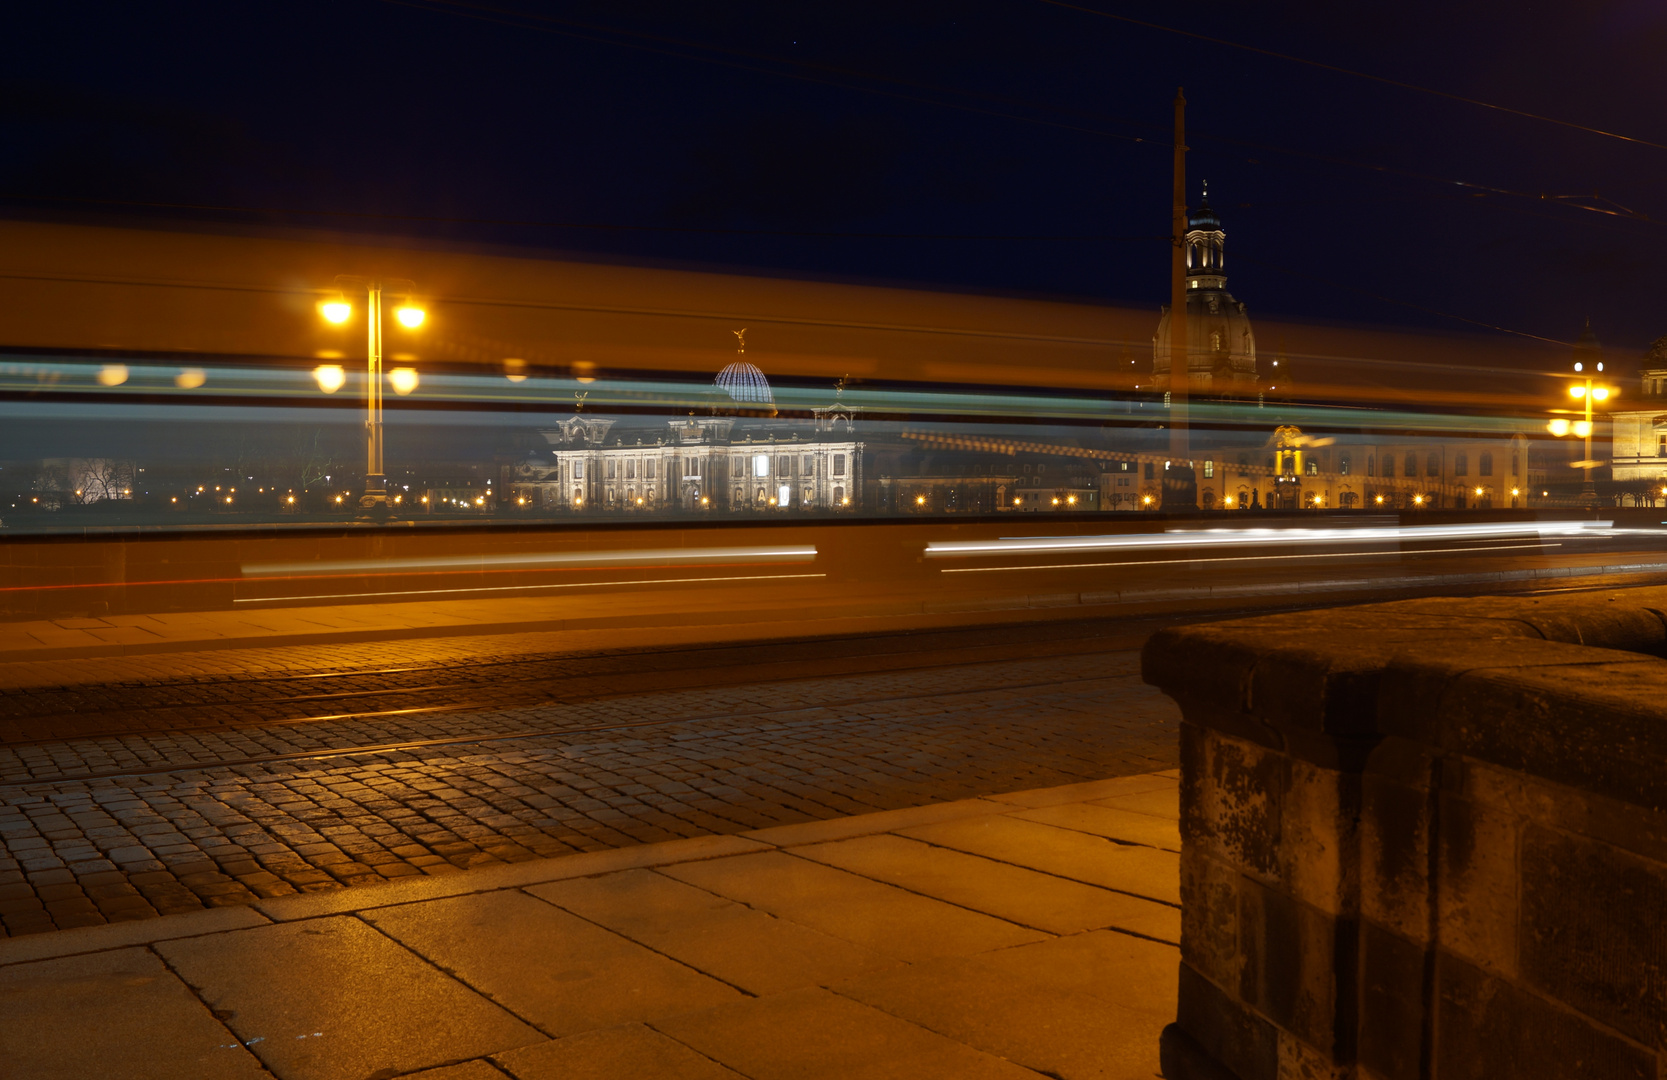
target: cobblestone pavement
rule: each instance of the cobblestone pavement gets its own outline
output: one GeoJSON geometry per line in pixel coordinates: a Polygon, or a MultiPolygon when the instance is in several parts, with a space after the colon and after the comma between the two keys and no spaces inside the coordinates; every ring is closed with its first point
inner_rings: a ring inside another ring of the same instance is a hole
{"type": "Polygon", "coordinates": [[[1176,764],[1178,716],[1169,701],[1138,681],[1138,655],[1125,649],[633,694],[579,701],[291,724],[230,724],[212,730],[156,731],[0,747],[0,921],[9,935],[251,902],[257,897],[330,889],[412,875],[456,873],[475,866],[836,816],[1161,769],[1176,764]]]}

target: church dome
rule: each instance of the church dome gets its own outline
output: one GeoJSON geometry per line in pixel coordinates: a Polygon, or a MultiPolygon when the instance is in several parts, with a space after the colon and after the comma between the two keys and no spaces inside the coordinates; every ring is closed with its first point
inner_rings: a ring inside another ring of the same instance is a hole
{"type": "Polygon", "coordinates": [[[737,361],[726,366],[715,378],[714,383],[734,401],[741,404],[773,405],[773,396],[767,379],[758,367],[743,361],[737,361]]]}
{"type": "Polygon", "coordinates": [[[1222,227],[1220,219],[1216,213],[1209,205],[1206,196],[1202,204],[1189,212],[1188,219],[1189,230],[1220,231],[1222,227]]]}

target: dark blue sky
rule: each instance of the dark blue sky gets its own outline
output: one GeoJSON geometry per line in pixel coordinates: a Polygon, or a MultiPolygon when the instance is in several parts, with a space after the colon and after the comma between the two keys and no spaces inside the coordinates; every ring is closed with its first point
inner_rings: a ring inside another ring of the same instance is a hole
{"type": "MultiPolygon", "coordinates": [[[[36,4],[12,14],[0,120],[0,193],[15,212],[164,218],[184,212],[116,205],[149,202],[260,208],[222,220],[321,226],[805,274],[1156,304],[1166,301],[1168,216],[1170,98],[1184,83],[1190,103],[1192,190],[1205,178],[1228,230],[1230,286],[1255,314],[1464,329],[1431,310],[1567,341],[1589,313],[1606,344],[1631,355],[1667,331],[1657,250],[1667,213],[1667,152],[1031,0],[972,0],[966,3],[602,3],[295,0],[285,3],[36,4]],[[484,224],[481,219],[638,227],[579,230],[484,224]],[[1568,196],[1634,216],[1598,214],[1568,196]]],[[[1359,4],[1103,4],[1105,10],[1667,144],[1667,9],[1645,0],[1555,4],[1374,2],[1359,4]]]]}

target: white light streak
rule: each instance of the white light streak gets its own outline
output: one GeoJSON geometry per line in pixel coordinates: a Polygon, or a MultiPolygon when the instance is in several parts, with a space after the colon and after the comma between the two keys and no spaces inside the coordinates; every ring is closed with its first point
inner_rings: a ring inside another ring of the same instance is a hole
{"type": "Polygon", "coordinates": [[[514,569],[526,569],[655,564],[687,564],[762,562],[813,562],[818,550],[812,545],[792,546],[593,551],[499,555],[482,555],[246,564],[241,568],[245,577],[346,575],[372,573],[457,572],[514,569]]]}
{"type": "Polygon", "coordinates": [[[298,601],[303,600],[328,600],[509,591],[524,591],[550,589],[594,588],[612,586],[652,585],[771,580],[790,580],[827,577],[822,573],[725,576],[675,579],[655,579],[557,583],[487,587],[393,591],[242,598],[234,598],[234,603],[298,601]]]}
{"type": "Polygon", "coordinates": [[[1344,558],[1367,558],[1376,556],[1421,555],[1441,553],[1466,553],[1478,551],[1531,549],[1536,550],[1559,547],[1561,543],[1530,542],[1521,544],[1491,545],[1449,548],[1421,549],[1406,552],[1388,550],[1248,556],[1227,556],[1126,561],[990,567],[968,567],[942,568],[941,573],[969,573],[1014,571],[1167,565],[1176,566],[1207,562],[1268,561],[1300,559],[1344,558]]]}
{"type": "Polygon", "coordinates": [[[924,556],[931,558],[1159,549],[1174,550],[1244,546],[1286,546],[1296,544],[1348,544],[1508,538],[1528,536],[1595,539],[1618,535],[1610,521],[1541,521],[1360,528],[1219,529],[1163,533],[1075,537],[1015,537],[981,541],[936,541],[927,543],[924,556]]]}

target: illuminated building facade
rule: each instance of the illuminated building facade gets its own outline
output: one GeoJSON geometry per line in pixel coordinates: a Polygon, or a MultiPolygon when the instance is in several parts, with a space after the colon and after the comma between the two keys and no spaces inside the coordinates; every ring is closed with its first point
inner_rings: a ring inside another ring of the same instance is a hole
{"type": "Polygon", "coordinates": [[[1643,408],[1615,411],[1608,416],[1612,427],[1612,477],[1622,503],[1655,505],[1664,498],[1662,490],[1667,489],[1667,336],[1655,340],[1640,366],[1639,396],[1643,408]]]}
{"type": "MultiPolygon", "coordinates": [[[[1350,435],[1319,439],[1308,437],[1296,426],[1283,425],[1260,445],[1200,449],[1192,463],[1196,473],[1201,510],[1395,509],[1526,508],[1529,504],[1529,442],[1522,433],[1448,440],[1350,435]]],[[[1101,503],[1108,510],[1152,510],[1160,504],[1162,455],[1129,455],[1101,473],[1101,503]]]]}
{"type": "Polygon", "coordinates": [[[864,507],[864,443],[855,440],[856,412],[840,403],[814,410],[810,422],[776,418],[768,383],[755,366],[738,362],[725,368],[714,383],[733,407],[638,428],[625,427],[615,418],[577,414],[539,431],[550,448],[534,452],[511,468],[506,481],[511,504],[537,510],[642,512],[847,511],[864,507]]]}

